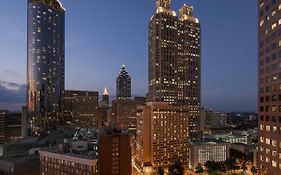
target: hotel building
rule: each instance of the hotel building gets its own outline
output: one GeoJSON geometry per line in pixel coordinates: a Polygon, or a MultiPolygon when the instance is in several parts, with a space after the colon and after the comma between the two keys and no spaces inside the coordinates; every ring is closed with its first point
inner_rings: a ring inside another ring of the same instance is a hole
{"type": "Polygon", "coordinates": [[[189,123],[188,125],[189,114],[189,110],[187,106],[173,106],[166,102],[150,102],[143,106],[139,106],[137,109],[137,116],[138,120],[137,124],[136,141],[136,153],[134,161],[134,167],[140,172],[144,171],[147,167],[159,167],[157,166],[167,167],[173,164],[176,160],[180,160],[183,164],[183,165],[187,166],[188,162],[188,145],[189,141],[188,132],[189,123]]]}

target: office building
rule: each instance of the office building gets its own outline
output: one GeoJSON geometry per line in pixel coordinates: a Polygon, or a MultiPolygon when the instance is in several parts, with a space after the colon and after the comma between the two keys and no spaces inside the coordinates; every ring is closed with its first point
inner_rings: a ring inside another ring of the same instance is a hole
{"type": "Polygon", "coordinates": [[[64,111],[64,115],[65,121],[69,121],[70,124],[77,128],[97,128],[98,124],[98,101],[99,97],[98,92],[92,91],[75,91],[67,90],[65,91],[64,104],[65,106],[64,111]]]}
{"type": "Polygon", "coordinates": [[[122,133],[121,130],[115,129],[105,129],[101,134],[99,140],[98,166],[99,174],[103,175],[130,175],[132,172],[132,162],[131,164],[132,157],[131,152],[132,150],[130,141],[130,137],[127,133],[122,133]]]}
{"type": "Polygon", "coordinates": [[[122,68],[119,73],[118,77],[116,79],[116,98],[119,99],[130,100],[131,98],[131,77],[128,73],[124,65],[123,64],[122,68]]]}
{"type": "Polygon", "coordinates": [[[0,111],[0,144],[3,143],[14,140],[22,138],[22,117],[21,113],[15,112],[10,112],[6,110],[7,111],[0,111]]]}
{"type": "Polygon", "coordinates": [[[88,142],[77,141],[76,142],[72,142],[70,146],[64,143],[59,145],[59,149],[55,148],[48,149],[39,151],[40,157],[40,175],[59,175],[63,174],[72,175],[81,175],[85,174],[90,175],[97,175],[97,161],[96,154],[88,150],[88,142]]]}
{"type": "Polygon", "coordinates": [[[280,130],[281,124],[281,116],[280,118],[281,110],[281,93],[280,88],[281,72],[279,60],[281,56],[281,19],[281,5],[280,1],[274,0],[258,0],[258,13],[259,17],[258,28],[258,58],[259,80],[259,119],[259,144],[260,148],[259,155],[259,174],[262,175],[268,174],[273,175],[277,175],[281,174],[281,150],[280,152],[281,144],[280,130]]]}
{"type": "Polygon", "coordinates": [[[134,100],[124,100],[118,99],[112,101],[112,116],[118,124],[121,129],[124,130],[136,130],[137,119],[136,112],[136,104],[134,100]]]}
{"type": "Polygon", "coordinates": [[[117,123],[119,127],[123,130],[137,131],[136,130],[137,120],[137,116],[136,112],[137,106],[142,105],[144,105],[146,101],[146,98],[144,97],[136,97],[132,100],[117,99],[112,101],[112,117],[117,123]]]}
{"type": "Polygon", "coordinates": [[[175,163],[176,160],[180,160],[184,166],[188,166],[188,148],[189,144],[188,129],[189,125],[188,121],[189,117],[189,108],[186,106],[173,106],[166,102],[149,102],[144,106],[138,106],[137,111],[137,118],[136,145],[136,153],[134,161],[134,166],[140,174],[147,168],[151,167],[155,168],[160,166],[166,168],[171,165],[175,163]]]}
{"type": "Polygon", "coordinates": [[[102,98],[101,105],[100,106],[107,109],[109,108],[109,93],[107,89],[108,88],[105,88],[103,93],[102,98]]]}
{"type": "Polygon", "coordinates": [[[198,164],[204,165],[207,161],[222,162],[224,162],[229,159],[229,154],[230,144],[225,142],[212,142],[202,141],[198,141],[190,144],[190,155],[189,160],[190,160],[189,164],[189,168],[193,170],[195,170],[198,164]]]}
{"type": "Polygon", "coordinates": [[[29,126],[31,134],[39,134],[39,130],[42,129],[54,128],[58,126],[62,123],[63,109],[63,97],[65,85],[65,10],[59,0],[28,0],[27,29],[27,106],[29,126]]]}
{"type": "Polygon", "coordinates": [[[201,32],[199,20],[193,16],[193,8],[189,6],[185,5],[179,10],[179,17],[177,17],[176,12],[171,9],[171,0],[157,0],[156,6],[157,4],[156,12],[152,17],[149,26],[149,57],[148,62],[149,66],[148,71],[149,69],[148,77],[149,81],[148,102],[167,102],[173,104],[190,105],[190,136],[192,140],[199,136],[200,114],[201,103],[200,102],[200,80],[201,38],[201,32]]]}

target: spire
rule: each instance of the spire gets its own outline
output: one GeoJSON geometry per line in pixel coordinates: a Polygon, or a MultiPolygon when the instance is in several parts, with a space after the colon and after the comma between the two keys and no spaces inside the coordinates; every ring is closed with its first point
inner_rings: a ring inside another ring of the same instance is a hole
{"type": "Polygon", "coordinates": [[[171,9],[171,0],[157,0],[156,4],[158,9],[160,7],[167,9],[171,9]]]}
{"type": "Polygon", "coordinates": [[[103,96],[109,96],[109,94],[106,87],[105,88],[103,94],[103,96]]]}
{"type": "Polygon", "coordinates": [[[156,3],[156,13],[164,13],[168,14],[172,16],[176,16],[176,12],[171,9],[171,0],[157,0],[156,3]]]}

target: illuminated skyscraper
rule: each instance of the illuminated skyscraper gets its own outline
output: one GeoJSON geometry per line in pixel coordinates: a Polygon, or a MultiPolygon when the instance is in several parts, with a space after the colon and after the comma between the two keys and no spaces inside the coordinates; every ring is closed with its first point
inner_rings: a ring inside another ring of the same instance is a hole
{"type": "Polygon", "coordinates": [[[28,87],[27,94],[27,106],[29,122],[29,127],[33,134],[38,134],[39,129],[43,127],[48,128],[57,127],[61,122],[63,110],[63,97],[65,85],[65,10],[59,0],[28,0],[28,10],[27,47],[27,67],[28,71],[27,78],[27,83],[28,87]]]}
{"type": "Polygon", "coordinates": [[[116,98],[119,99],[130,100],[131,98],[131,77],[128,73],[124,65],[123,65],[121,70],[117,78],[116,79],[116,98]]]}
{"type": "Polygon", "coordinates": [[[258,34],[258,46],[259,54],[258,58],[259,68],[259,136],[259,175],[277,175],[281,174],[281,139],[280,135],[281,129],[281,83],[281,63],[280,65],[281,51],[281,5],[280,1],[274,0],[258,0],[259,27],[258,34]]]}
{"type": "Polygon", "coordinates": [[[185,5],[180,9],[179,17],[177,17],[176,12],[171,9],[171,0],[158,0],[156,12],[151,19],[149,26],[149,61],[148,59],[149,67],[149,84],[148,101],[152,102],[156,101],[167,102],[171,104],[190,105],[190,135],[191,139],[198,137],[199,126],[200,108],[201,105],[200,100],[201,96],[200,93],[200,76],[201,42],[201,30],[199,20],[193,16],[193,8],[189,6],[185,5]]]}

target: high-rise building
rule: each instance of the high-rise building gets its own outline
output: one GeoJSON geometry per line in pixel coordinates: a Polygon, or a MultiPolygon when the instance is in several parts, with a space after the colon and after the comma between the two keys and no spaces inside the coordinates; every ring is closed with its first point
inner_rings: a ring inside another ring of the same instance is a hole
{"type": "Polygon", "coordinates": [[[98,152],[99,157],[98,158],[99,174],[110,175],[130,175],[132,171],[131,158],[131,148],[130,137],[127,133],[123,133],[119,130],[115,129],[108,129],[102,132],[99,139],[99,149],[98,147],[99,154],[98,152]]]}
{"type": "Polygon", "coordinates": [[[258,54],[259,82],[259,147],[259,174],[262,175],[268,174],[273,175],[277,175],[281,174],[281,139],[280,135],[281,121],[281,93],[280,89],[281,75],[280,63],[281,51],[281,5],[280,1],[274,0],[269,1],[267,0],[258,0],[258,13],[259,17],[258,28],[258,54]]]}
{"type": "Polygon", "coordinates": [[[174,163],[179,159],[186,167],[188,163],[189,148],[188,150],[189,143],[188,130],[189,125],[188,121],[189,117],[189,111],[188,106],[173,106],[166,102],[149,102],[144,106],[139,106],[137,109],[137,116],[136,147],[136,153],[134,161],[134,166],[140,173],[144,171],[149,167],[155,168],[160,166],[166,168],[174,163]]]}
{"type": "Polygon", "coordinates": [[[116,79],[116,97],[117,99],[121,99],[130,100],[131,98],[131,77],[128,73],[124,65],[123,64],[121,71],[119,73],[118,77],[116,79]]]}
{"type": "Polygon", "coordinates": [[[65,120],[70,122],[74,127],[85,128],[96,128],[98,124],[98,98],[99,100],[98,92],[94,91],[76,91],[66,90],[64,96],[64,114],[65,120]]]}
{"type": "Polygon", "coordinates": [[[177,17],[176,12],[171,9],[171,0],[157,0],[157,7],[156,12],[151,19],[149,26],[149,71],[148,75],[149,83],[148,101],[153,102],[155,101],[166,102],[173,104],[190,105],[190,135],[191,139],[198,138],[200,113],[200,74],[201,44],[201,30],[199,20],[193,16],[193,8],[189,6],[185,5],[180,9],[179,17],[177,17]]]}
{"type": "Polygon", "coordinates": [[[108,108],[109,108],[109,94],[107,88],[105,88],[103,93],[102,98],[101,107],[108,108]]]}
{"type": "Polygon", "coordinates": [[[37,134],[41,127],[47,128],[56,127],[61,123],[63,111],[63,97],[65,85],[65,10],[59,0],[28,0],[27,31],[27,87],[27,106],[29,122],[29,127],[32,134],[37,134]]]}

